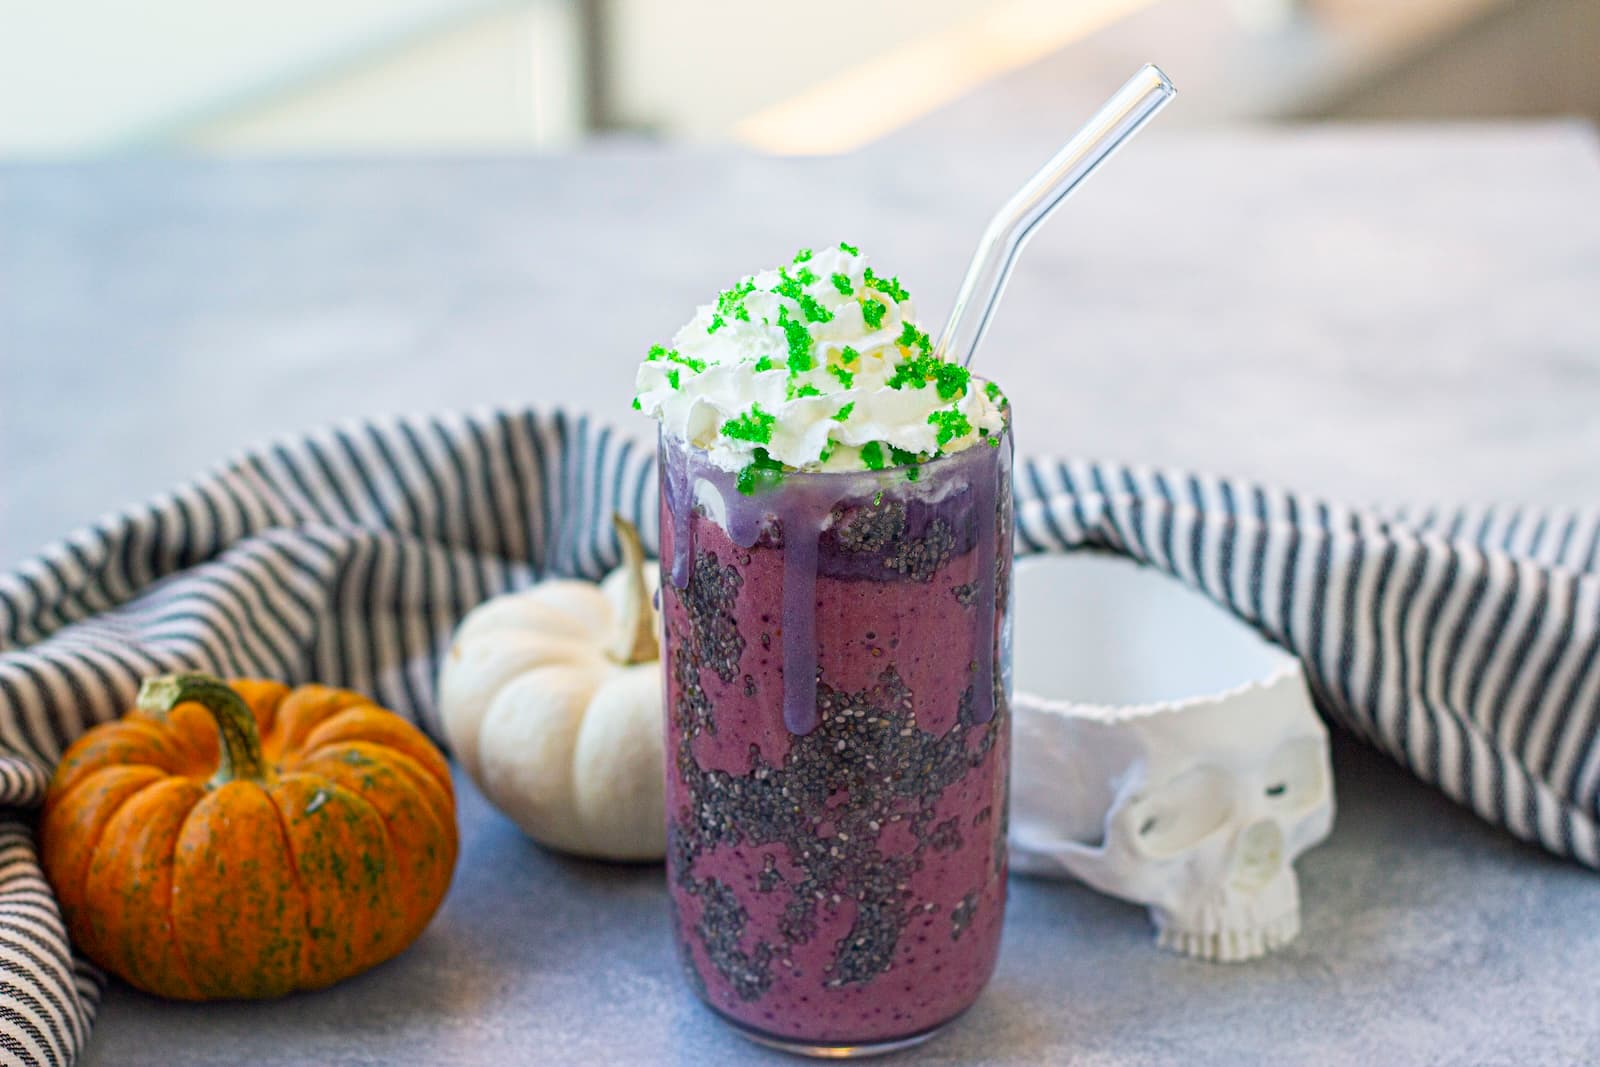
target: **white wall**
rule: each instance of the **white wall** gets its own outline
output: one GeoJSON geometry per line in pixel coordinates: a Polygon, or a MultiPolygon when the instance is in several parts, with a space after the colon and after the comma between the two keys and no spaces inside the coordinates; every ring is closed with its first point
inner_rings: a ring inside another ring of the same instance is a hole
{"type": "Polygon", "coordinates": [[[570,4],[547,0],[484,16],[346,72],[201,125],[182,136],[185,145],[207,150],[264,152],[483,151],[558,147],[576,142],[583,134],[583,108],[578,25],[570,4]]]}
{"type": "Polygon", "coordinates": [[[1001,0],[811,0],[798,5],[768,0],[612,0],[612,50],[606,63],[617,114],[625,123],[662,128],[674,134],[702,139],[724,138],[736,121],[920,36],[947,28],[986,8],[1004,5],[1001,0]]]}
{"type": "MultiPolygon", "coordinates": [[[[329,116],[314,121],[307,134],[324,143],[353,128],[334,115],[389,128],[418,110],[415,91],[385,119],[372,73],[396,55],[408,54],[426,83],[425,95],[456,92],[463,122],[486,134],[491,116],[474,114],[496,89],[515,92],[498,66],[474,85],[449,90],[439,76],[458,78],[472,69],[466,55],[476,47],[479,59],[505,54],[515,31],[499,44],[455,42],[431,58],[421,54],[459,28],[509,12],[572,7],[570,0],[274,0],[270,3],[241,3],[230,0],[0,0],[0,153],[29,155],[173,146],[193,134],[226,142],[255,135],[282,143],[291,113],[309,119],[315,100],[302,94],[331,89],[329,116]],[[245,122],[236,132],[228,127],[235,119],[245,122]]],[[[502,115],[501,129],[526,117],[502,115]]]]}

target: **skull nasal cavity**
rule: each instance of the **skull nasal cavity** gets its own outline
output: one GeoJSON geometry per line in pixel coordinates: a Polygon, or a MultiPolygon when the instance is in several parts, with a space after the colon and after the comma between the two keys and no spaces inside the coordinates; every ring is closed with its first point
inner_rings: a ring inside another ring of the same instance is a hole
{"type": "Polygon", "coordinates": [[[1283,836],[1276,823],[1268,821],[1258,821],[1245,829],[1240,835],[1235,849],[1229,882],[1234,888],[1244,892],[1253,892],[1262,888],[1283,868],[1284,848],[1283,836]]]}

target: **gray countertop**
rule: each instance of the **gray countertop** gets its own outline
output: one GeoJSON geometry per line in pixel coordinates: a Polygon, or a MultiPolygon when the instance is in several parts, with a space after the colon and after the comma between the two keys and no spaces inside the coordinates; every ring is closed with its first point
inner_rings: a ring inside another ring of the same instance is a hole
{"type": "MultiPolygon", "coordinates": [[[[850,238],[903,278],[937,322],[987,213],[1038,161],[1038,146],[1008,140],[954,151],[906,142],[840,159],[792,161],[614,145],[576,156],[493,160],[328,162],[164,161],[0,167],[0,567],[108,507],[148,495],[265,436],[369,412],[531,402],[626,416],[632,363],[719,286],[802,245],[850,238]]],[[[1584,126],[1549,125],[1148,135],[1041,235],[1024,258],[982,361],[1017,400],[1020,449],[1202,467],[1361,501],[1496,500],[1596,506],[1600,491],[1600,151],[1584,126]]],[[[1241,967],[1206,966],[1156,951],[1144,912],[1073,886],[1017,880],[995,982],[963,1022],[915,1058],[926,1063],[1566,1063],[1600,1059],[1600,877],[1515,843],[1343,738],[1335,756],[1343,810],[1331,841],[1301,860],[1306,930],[1284,954],[1241,967]]],[[[281,1063],[753,1062],[765,1056],[722,1029],[690,999],[672,961],[659,868],[619,868],[558,859],[527,843],[462,782],[462,864],[440,917],[403,957],[332,990],[269,1004],[170,1006],[112,983],[86,1061],[92,1064],[281,1063]]]]}

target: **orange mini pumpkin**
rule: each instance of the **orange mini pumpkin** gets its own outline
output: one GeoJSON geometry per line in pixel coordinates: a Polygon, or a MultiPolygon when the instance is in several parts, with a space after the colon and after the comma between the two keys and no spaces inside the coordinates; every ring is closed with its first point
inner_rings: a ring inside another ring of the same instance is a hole
{"type": "Polygon", "coordinates": [[[87,956],[142,990],[178,999],[265,998],[329,985],[397,955],[420,934],[444,898],[458,848],[451,778],[443,756],[415,727],[357,693],[317,685],[291,689],[274,681],[223,681],[191,673],[149,679],[140,690],[137,710],[88,732],[67,750],[53,777],[40,826],[41,859],[74,941],[87,956]]]}

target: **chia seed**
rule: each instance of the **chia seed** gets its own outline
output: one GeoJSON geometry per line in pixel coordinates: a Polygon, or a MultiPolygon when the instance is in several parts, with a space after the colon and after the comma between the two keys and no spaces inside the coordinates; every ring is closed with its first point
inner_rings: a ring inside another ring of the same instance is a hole
{"type": "MultiPolygon", "coordinates": [[[[846,897],[855,905],[850,930],[835,944],[827,984],[833,988],[869,982],[889,969],[906,922],[930,907],[914,900],[908,887],[925,851],[961,847],[957,818],[931,826],[940,795],[982,762],[999,737],[1001,716],[977,727],[970,721],[971,688],[962,696],[963,717],[938,737],[919,728],[912,693],[891,666],[871,688],[851,693],[818,683],[819,728],[793,740],[782,764],[772,764],[753,748],[749,774],[701,769],[690,750],[692,734],[680,727],[675,765],[688,801],[670,820],[671,873],[678,886],[705,902],[694,930],[708,958],[742,999],[759,999],[771,981],[770,963],[816,935],[818,905],[833,910],[846,897]],[[798,873],[792,881],[782,878],[770,853],[757,882],[761,892],[789,891],[790,899],[779,924],[780,944],[759,943],[747,953],[742,947],[748,916],[729,886],[695,875],[695,860],[719,845],[782,845],[798,873]],[[908,817],[915,844],[907,855],[885,855],[877,845],[885,826],[908,817]]],[[[699,721],[703,690],[679,679],[672,712],[679,724],[699,721]]],[[[982,886],[967,895],[975,903],[982,886]]]]}
{"type": "Polygon", "coordinates": [[[879,553],[902,536],[906,527],[906,508],[904,502],[892,501],[886,505],[837,507],[833,514],[833,528],[839,549],[852,554],[879,553]]]}
{"type": "Polygon", "coordinates": [[[957,941],[970,924],[977,910],[978,904],[978,894],[969,892],[952,911],[950,920],[951,926],[951,941],[957,941]]]}
{"type": "Polygon", "coordinates": [[[745,953],[740,947],[748,917],[735,892],[720,881],[709,879],[699,885],[703,906],[702,917],[695,929],[711,962],[741,1000],[754,1001],[763,995],[772,982],[771,965],[774,950],[764,942],[759,942],[751,953],[745,953]]]}
{"type": "Polygon", "coordinates": [[[928,845],[936,851],[945,852],[959,850],[964,842],[960,830],[960,816],[952,816],[936,825],[928,836],[928,845]]]}
{"type": "MultiPolygon", "coordinates": [[[[770,652],[776,620],[764,615],[741,632],[737,610],[753,552],[735,550],[722,557],[708,550],[695,555],[687,588],[665,590],[669,635],[671,771],[668,848],[675,934],[688,973],[702,999],[714,969],[725,984],[717,989],[724,1003],[759,1001],[793,970],[797,945],[826,960],[811,980],[833,989],[866,986],[894,968],[913,920],[938,938],[937,913],[950,905],[911,890],[915,877],[934,854],[991,845],[993,869],[980,858],[973,885],[949,914],[952,941],[961,939],[995,877],[1004,877],[1006,812],[979,811],[967,831],[960,815],[939,820],[940,799],[981,765],[1004,736],[1007,709],[999,673],[994,717],[975,723],[972,685],[959,694],[956,721],[941,734],[929,733],[917,719],[917,704],[949,695],[914,695],[897,670],[894,634],[885,634],[890,651],[874,646],[876,677],[860,691],[838,690],[819,677],[816,693],[817,727],[767,752],[752,743],[738,770],[725,770],[728,745],[721,744],[713,767],[701,766],[694,741],[717,732],[706,669],[735,689],[723,690],[740,714],[759,693],[755,674],[740,670],[748,633],[770,652]],[[731,866],[718,851],[749,848],[731,866]],[[826,921],[830,944],[815,944],[826,921]],[[836,934],[848,914],[849,929],[836,934]]],[[[885,500],[838,510],[819,547],[828,574],[855,579],[930,582],[941,567],[976,541],[977,520],[962,517],[958,530],[940,513],[885,500]]],[[[781,523],[770,523],[760,532],[755,551],[782,547],[781,523]]],[[[1002,551],[997,562],[997,600],[1002,609],[1008,600],[1010,571],[1002,551]]],[[[977,582],[950,588],[963,607],[977,602],[977,582]]],[[[1011,498],[1003,489],[996,519],[1004,532],[1011,498]]]]}
{"type": "Polygon", "coordinates": [[[731,682],[736,677],[745,642],[738,629],[733,611],[743,579],[735,566],[720,567],[713,552],[702,552],[694,562],[687,587],[681,594],[691,620],[693,649],[697,666],[709,667],[725,682],[731,682]]]}
{"type": "Polygon", "coordinates": [[[923,536],[919,538],[904,538],[897,543],[892,551],[884,556],[885,566],[915,581],[931,581],[934,573],[950,559],[955,543],[955,538],[949,523],[940,517],[930,522],[923,536]]]}

